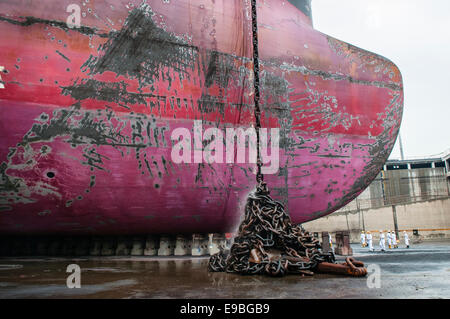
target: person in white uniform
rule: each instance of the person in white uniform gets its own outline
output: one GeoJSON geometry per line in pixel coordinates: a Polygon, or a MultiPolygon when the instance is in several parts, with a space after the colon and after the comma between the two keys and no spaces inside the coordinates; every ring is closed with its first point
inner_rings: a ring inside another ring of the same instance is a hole
{"type": "Polygon", "coordinates": [[[391,249],[392,247],[392,240],[391,233],[392,232],[388,231],[387,236],[388,248],[391,249]]]}
{"type": "Polygon", "coordinates": [[[382,230],[380,230],[380,239],[379,243],[380,249],[381,251],[385,251],[385,236],[382,230]]]}
{"type": "Polygon", "coordinates": [[[372,243],[372,234],[369,232],[367,232],[367,237],[366,235],[367,242],[369,249],[369,251],[374,251],[374,249],[372,243]]]}
{"type": "Polygon", "coordinates": [[[366,237],[364,231],[362,231],[361,234],[361,245],[362,247],[366,247],[366,237]]]}
{"type": "Polygon", "coordinates": [[[395,231],[393,231],[391,235],[393,248],[398,248],[397,243],[395,231]]]}
{"type": "Polygon", "coordinates": [[[408,247],[409,249],[409,239],[408,235],[406,231],[403,232],[404,236],[404,241],[407,249],[408,247]]]}

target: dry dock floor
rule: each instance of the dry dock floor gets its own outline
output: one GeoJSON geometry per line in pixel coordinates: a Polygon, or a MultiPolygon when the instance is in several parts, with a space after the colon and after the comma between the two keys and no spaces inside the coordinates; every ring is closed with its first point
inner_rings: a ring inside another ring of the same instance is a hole
{"type": "Polygon", "coordinates": [[[387,298],[450,298],[450,241],[444,242],[426,242],[414,245],[407,249],[402,246],[384,253],[379,251],[371,252],[356,245],[352,245],[355,257],[375,269],[379,269],[380,288],[373,287],[375,277],[371,277],[372,289],[368,283],[368,278],[352,278],[330,275],[317,274],[312,277],[302,277],[293,274],[282,278],[273,278],[262,276],[245,276],[223,273],[211,273],[207,271],[208,257],[195,258],[189,257],[174,258],[136,257],[95,257],[77,258],[41,257],[0,257],[0,298],[185,298],[189,299],[206,298],[387,298]],[[78,264],[81,270],[81,288],[69,289],[66,284],[67,276],[66,269],[69,264],[78,264]]]}

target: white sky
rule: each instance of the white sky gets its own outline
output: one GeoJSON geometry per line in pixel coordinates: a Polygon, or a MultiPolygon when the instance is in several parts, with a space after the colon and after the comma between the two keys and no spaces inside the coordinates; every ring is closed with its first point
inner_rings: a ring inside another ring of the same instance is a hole
{"type": "MultiPolygon", "coordinates": [[[[450,148],[450,69],[450,0],[312,0],[313,23],[316,29],[331,36],[386,57],[398,66],[403,77],[405,100],[401,131],[404,154],[406,158],[417,157],[425,157],[441,153],[450,148]]],[[[400,151],[397,143],[389,159],[400,158],[400,151]]]]}

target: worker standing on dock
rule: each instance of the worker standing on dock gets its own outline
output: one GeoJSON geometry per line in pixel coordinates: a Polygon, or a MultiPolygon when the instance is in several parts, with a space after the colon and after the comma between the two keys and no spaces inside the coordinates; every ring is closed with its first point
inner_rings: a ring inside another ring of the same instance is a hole
{"type": "Polygon", "coordinates": [[[392,239],[392,242],[393,248],[398,248],[397,243],[395,231],[393,231],[391,235],[392,239]]]}
{"type": "Polygon", "coordinates": [[[369,251],[374,251],[374,249],[372,243],[372,235],[369,230],[367,233],[366,239],[367,237],[367,242],[369,249],[369,251]]]}
{"type": "Polygon", "coordinates": [[[380,230],[380,240],[379,242],[380,250],[384,252],[385,250],[385,236],[382,230],[380,230]]]}
{"type": "Polygon", "coordinates": [[[387,234],[387,236],[388,248],[391,249],[392,247],[392,242],[391,231],[389,230],[387,234]]]}
{"type": "Polygon", "coordinates": [[[409,239],[408,235],[406,231],[403,232],[404,236],[404,239],[406,247],[407,248],[409,248],[409,239]]]}
{"type": "Polygon", "coordinates": [[[361,234],[361,245],[362,247],[366,247],[366,236],[364,231],[362,231],[361,234]]]}

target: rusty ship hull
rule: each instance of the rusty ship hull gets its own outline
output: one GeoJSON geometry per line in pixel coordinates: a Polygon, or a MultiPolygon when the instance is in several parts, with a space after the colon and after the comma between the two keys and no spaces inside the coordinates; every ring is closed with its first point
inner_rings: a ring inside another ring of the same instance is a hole
{"type": "MultiPolygon", "coordinates": [[[[80,10],[80,26],[70,26],[68,18],[78,10],[69,8],[73,1],[8,1],[0,3],[0,55],[4,88],[0,90],[0,232],[4,234],[108,234],[228,232],[238,223],[248,194],[255,188],[255,164],[190,163],[176,164],[171,159],[172,144],[171,133],[177,128],[193,129],[194,121],[201,120],[204,127],[232,127],[249,128],[255,124],[253,90],[253,62],[250,2],[222,0],[136,1],[109,0],[105,1],[83,0],[76,4],[80,10]]],[[[290,1],[267,0],[258,4],[258,26],[261,92],[261,127],[280,129],[280,165],[278,173],[264,176],[273,197],[284,204],[294,223],[301,223],[327,215],[345,205],[365,189],[376,176],[392,150],[401,122],[403,106],[403,90],[400,70],[387,59],[328,36],[312,28],[308,1],[290,1]]]]}

